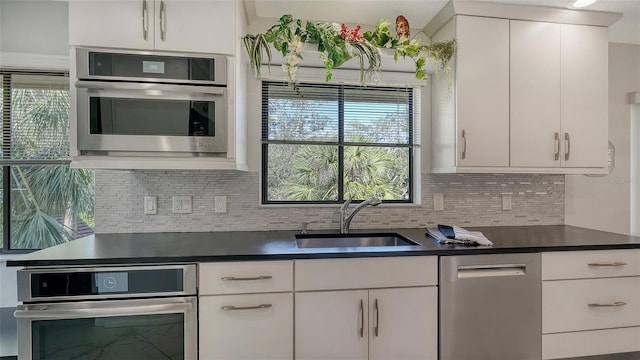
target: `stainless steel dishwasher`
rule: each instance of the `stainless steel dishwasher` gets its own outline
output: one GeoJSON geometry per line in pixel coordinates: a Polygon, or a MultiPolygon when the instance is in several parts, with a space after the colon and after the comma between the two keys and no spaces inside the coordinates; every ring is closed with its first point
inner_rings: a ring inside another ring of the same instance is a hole
{"type": "Polygon", "coordinates": [[[536,253],[517,254],[440,256],[440,360],[541,360],[541,285],[540,254],[536,253]]]}

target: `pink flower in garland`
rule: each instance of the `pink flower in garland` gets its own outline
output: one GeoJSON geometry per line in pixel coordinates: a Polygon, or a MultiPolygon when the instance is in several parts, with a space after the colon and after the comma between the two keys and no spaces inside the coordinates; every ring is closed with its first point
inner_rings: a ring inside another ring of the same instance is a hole
{"type": "Polygon", "coordinates": [[[348,28],[345,23],[341,23],[341,29],[340,36],[347,41],[352,42],[365,41],[365,39],[359,32],[361,28],[361,24],[357,24],[353,29],[348,29],[348,28]]]}

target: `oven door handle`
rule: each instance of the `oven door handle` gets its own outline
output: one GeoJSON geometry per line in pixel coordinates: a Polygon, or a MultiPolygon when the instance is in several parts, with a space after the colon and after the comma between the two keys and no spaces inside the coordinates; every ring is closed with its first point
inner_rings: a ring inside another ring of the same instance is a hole
{"type": "Polygon", "coordinates": [[[156,94],[161,95],[164,93],[183,93],[200,94],[217,96],[221,96],[225,94],[225,88],[221,87],[182,85],[168,84],[146,83],[109,82],[91,81],[82,81],[80,80],[75,83],[75,88],[85,88],[89,91],[122,90],[147,91],[150,94],[156,94]]]}
{"type": "Polygon", "coordinates": [[[68,318],[87,318],[96,317],[121,316],[155,314],[181,312],[191,309],[193,307],[192,303],[186,302],[174,303],[125,307],[109,307],[101,308],[101,307],[85,309],[51,310],[44,309],[40,310],[16,310],[13,315],[18,319],[33,319],[42,320],[68,318]]]}

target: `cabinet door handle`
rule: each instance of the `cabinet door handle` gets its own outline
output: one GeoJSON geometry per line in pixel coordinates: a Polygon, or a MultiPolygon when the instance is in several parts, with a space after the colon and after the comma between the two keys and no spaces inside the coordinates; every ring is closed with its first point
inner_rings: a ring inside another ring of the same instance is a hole
{"type": "Polygon", "coordinates": [[[558,132],[555,132],[555,156],[554,154],[555,161],[557,161],[559,160],[560,152],[560,136],[558,132]]]}
{"type": "Polygon", "coordinates": [[[251,306],[222,306],[221,309],[226,311],[247,310],[251,310],[262,309],[271,308],[273,304],[259,304],[261,305],[251,306]]]}
{"type": "Polygon", "coordinates": [[[360,330],[359,328],[360,337],[363,338],[364,336],[364,302],[361,298],[360,303],[360,330]]]}
{"type": "Polygon", "coordinates": [[[263,280],[272,279],[272,276],[265,275],[265,276],[245,277],[222,277],[221,280],[226,281],[246,281],[259,280],[263,280]]]}
{"type": "Polygon", "coordinates": [[[467,144],[466,134],[465,130],[462,130],[461,136],[462,136],[463,143],[463,147],[461,157],[463,160],[466,158],[467,144]]]}
{"type": "Polygon", "coordinates": [[[148,39],[148,11],[147,0],[143,0],[142,3],[142,28],[143,38],[146,42],[148,39]]]}
{"type": "Polygon", "coordinates": [[[622,301],[617,301],[617,302],[601,304],[602,303],[591,303],[587,305],[590,307],[618,307],[622,306],[627,305],[627,303],[622,301]]]}
{"type": "Polygon", "coordinates": [[[160,5],[160,12],[159,16],[160,26],[160,30],[161,40],[164,41],[166,40],[166,13],[165,2],[161,0],[160,5]]]}
{"type": "Polygon", "coordinates": [[[618,267],[627,265],[627,263],[625,262],[597,262],[593,263],[589,263],[588,266],[599,267],[618,267]]]}
{"type": "Polygon", "coordinates": [[[569,133],[565,133],[565,137],[564,137],[566,145],[566,151],[564,156],[564,160],[567,161],[569,160],[570,154],[570,140],[569,133]]]}
{"type": "Polygon", "coordinates": [[[374,335],[377,337],[379,334],[379,310],[378,299],[375,299],[374,305],[375,313],[375,318],[374,335]]]}

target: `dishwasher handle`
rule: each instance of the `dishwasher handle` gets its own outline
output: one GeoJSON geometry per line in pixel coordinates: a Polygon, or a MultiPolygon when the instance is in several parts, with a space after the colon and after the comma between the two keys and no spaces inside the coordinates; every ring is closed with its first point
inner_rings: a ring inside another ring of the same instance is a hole
{"type": "Polygon", "coordinates": [[[488,265],[482,264],[484,265],[459,265],[457,268],[457,277],[462,278],[496,277],[509,276],[522,276],[526,275],[527,264],[492,264],[488,265]]]}

